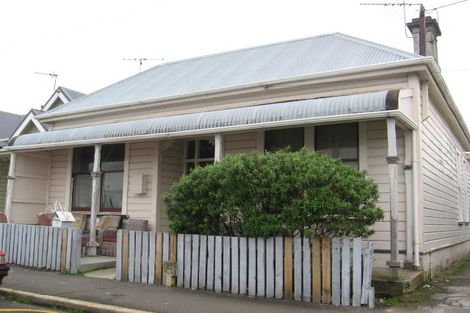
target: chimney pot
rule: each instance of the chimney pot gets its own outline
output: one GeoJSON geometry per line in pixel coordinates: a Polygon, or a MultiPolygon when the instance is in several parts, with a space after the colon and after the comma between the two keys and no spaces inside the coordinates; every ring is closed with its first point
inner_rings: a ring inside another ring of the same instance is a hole
{"type": "MultiPolygon", "coordinates": [[[[424,34],[422,34],[423,30],[423,26],[420,22],[422,18],[415,18],[410,22],[406,24],[413,36],[414,46],[414,53],[419,54],[425,56],[433,56],[437,64],[438,61],[437,37],[441,35],[441,31],[437,20],[429,16],[424,16],[424,34]],[[420,44],[420,37],[425,39],[425,44],[420,44]]],[[[423,16],[424,14],[424,9],[422,13],[423,16]]]]}

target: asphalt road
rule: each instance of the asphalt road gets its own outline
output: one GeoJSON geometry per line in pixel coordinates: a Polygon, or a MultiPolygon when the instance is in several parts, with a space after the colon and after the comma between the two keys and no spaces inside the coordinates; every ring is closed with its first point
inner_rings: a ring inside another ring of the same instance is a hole
{"type": "Polygon", "coordinates": [[[36,305],[32,305],[15,302],[1,297],[0,300],[0,313],[6,312],[17,313],[27,312],[44,313],[66,313],[63,311],[61,311],[45,307],[41,307],[36,305]]]}

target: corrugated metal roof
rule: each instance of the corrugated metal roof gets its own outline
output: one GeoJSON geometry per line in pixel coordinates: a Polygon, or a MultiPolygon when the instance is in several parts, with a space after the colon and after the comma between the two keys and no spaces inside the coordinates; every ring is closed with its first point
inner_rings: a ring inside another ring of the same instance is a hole
{"type": "Polygon", "coordinates": [[[250,125],[269,122],[297,120],[309,118],[333,116],[369,112],[386,111],[386,105],[387,91],[362,94],[315,99],[301,100],[222,110],[187,114],[108,124],[31,134],[19,136],[14,142],[14,146],[24,146],[42,144],[55,144],[71,142],[78,143],[82,141],[110,138],[121,138],[157,134],[168,134],[194,130],[213,129],[217,133],[217,128],[233,126],[250,125]]]}
{"type": "Polygon", "coordinates": [[[26,116],[22,115],[19,115],[7,112],[0,111],[0,139],[9,138],[10,138],[21,123],[23,119],[26,116]]]}
{"type": "Polygon", "coordinates": [[[67,98],[70,101],[77,99],[87,94],[61,86],[59,88],[67,98]]]}
{"type": "Polygon", "coordinates": [[[359,39],[342,34],[331,34],[228,52],[159,65],[148,70],[68,103],[48,112],[71,112],[78,110],[115,105],[188,94],[198,92],[206,92],[226,88],[297,77],[319,73],[386,63],[408,59],[420,58],[421,56],[359,39]]]}

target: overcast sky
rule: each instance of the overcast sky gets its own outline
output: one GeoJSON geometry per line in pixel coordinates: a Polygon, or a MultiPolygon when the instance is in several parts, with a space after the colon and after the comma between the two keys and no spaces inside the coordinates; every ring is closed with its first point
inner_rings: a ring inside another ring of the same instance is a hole
{"type": "MultiPolygon", "coordinates": [[[[138,72],[138,62],[124,60],[124,58],[164,59],[164,61],[150,60],[144,63],[142,69],[146,69],[164,62],[258,45],[334,32],[339,32],[412,52],[412,39],[406,38],[403,7],[361,6],[361,2],[384,2],[376,0],[330,0],[326,1],[302,0],[279,1],[273,0],[214,0],[182,1],[134,0],[130,1],[110,0],[82,0],[78,1],[56,0],[0,1],[0,110],[24,114],[31,108],[39,108],[53,92],[53,79],[35,72],[58,73],[57,84],[86,93],[99,89],[138,72]]],[[[470,126],[470,105],[468,96],[470,68],[469,47],[469,33],[470,0],[459,4],[434,11],[431,15],[438,17],[442,33],[438,41],[440,65],[452,95],[466,121],[470,126]]],[[[423,2],[427,10],[458,1],[458,0],[431,0],[423,2]]],[[[406,7],[407,21],[418,15],[418,6],[406,7]]],[[[400,0],[387,0],[393,3],[400,0]]]]}

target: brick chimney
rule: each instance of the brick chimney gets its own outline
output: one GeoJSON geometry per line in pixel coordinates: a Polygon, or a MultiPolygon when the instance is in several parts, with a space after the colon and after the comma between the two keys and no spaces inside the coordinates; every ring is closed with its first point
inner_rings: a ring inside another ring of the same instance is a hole
{"type": "Polygon", "coordinates": [[[419,54],[423,56],[433,56],[437,64],[438,61],[437,37],[442,35],[437,21],[437,20],[429,16],[425,16],[425,11],[424,6],[421,5],[419,18],[415,18],[410,22],[406,24],[413,36],[414,46],[414,53],[419,54]]]}

